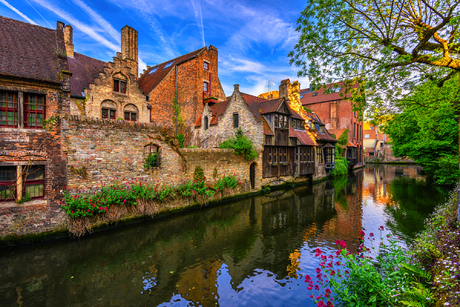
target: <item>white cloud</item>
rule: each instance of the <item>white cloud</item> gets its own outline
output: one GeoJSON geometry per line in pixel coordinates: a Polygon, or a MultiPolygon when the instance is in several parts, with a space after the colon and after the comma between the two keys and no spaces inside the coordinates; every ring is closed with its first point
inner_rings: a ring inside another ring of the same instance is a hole
{"type": "Polygon", "coordinates": [[[202,14],[201,5],[199,1],[197,2],[199,3],[195,3],[195,0],[191,0],[191,1],[197,22],[198,26],[200,29],[201,37],[202,35],[203,46],[206,46],[205,41],[204,30],[202,14]]]}
{"type": "Polygon", "coordinates": [[[14,7],[4,0],[0,0],[0,2],[4,4],[5,6],[9,8],[20,16],[27,21],[32,24],[37,25],[37,23],[35,22],[27,16],[14,7]]]}
{"type": "Polygon", "coordinates": [[[81,0],[71,0],[86,12],[98,25],[114,39],[118,42],[120,43],[121,41],[121,36],[119,32],[105,19],[85,3],[81,0]]]}
{"type": "Polygon", "coordinates": [[[81,31],[89,36],[106,47],[116,52],[120,51],[120,47],[117,45],[111,42],[95,31],[94,28],[87,25],[83,23],[78,19],[73,16],[67,12],[51,4],[45,0],[31,0],[54,13],[68,22],[75,28],[81,31]]]}

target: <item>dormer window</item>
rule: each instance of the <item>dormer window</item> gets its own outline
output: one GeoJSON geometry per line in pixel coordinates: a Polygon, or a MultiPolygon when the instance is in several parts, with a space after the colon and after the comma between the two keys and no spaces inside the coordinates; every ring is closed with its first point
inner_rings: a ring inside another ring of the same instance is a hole
{"type": "Polygon", "coordinates": [[[209,71],[209,63],[205,61],[204,60],[203,66],[204,70],[209,71]]]}
{"type": "Polygon", "coordinates": [[[114,80],[114,91],[117,92],[121,93],[126,94],[126,83],[127,82],[115,79],[114,80]]]}

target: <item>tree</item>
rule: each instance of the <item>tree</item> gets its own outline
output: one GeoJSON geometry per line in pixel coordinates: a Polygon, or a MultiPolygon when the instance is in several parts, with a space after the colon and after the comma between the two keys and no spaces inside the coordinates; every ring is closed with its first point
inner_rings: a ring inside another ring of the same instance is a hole
{"type": "Polygon", "coordinates": [[[460,71],[460,15],[459,0],[307,0],[307,5],[298,20],[297,30],[301,35],[299,41],[289,55],[290,63],[300,67],[299,76],[308,76],[311,82],[317,84],[331,83],[337,80],[347,80],[346,85],[351,98],[355,103],[356,110],[372,104],[372,111],[383,112],[397,110],[393,102],[404,97],[427,79],[435,81],[439,87],[460,71]],[[351,89],[353,83],[359,83],[361,90],[351,89]]]}
{"type": "Polygon", "coordinates": [[[458,165],[457,151],[459,136],[457,117],[453,106],[454,102],[459,100],[458,92],[453,90],[457,87],[457,78],[453,78],[445,83],[443,87],[439,89],[434,81],[429,81],[415,89],[411,96],[401,101],[400,106],[402,112],[393,116],[384,126],[384,132],[388,134],[391,140],[393,155],[398,156],[408,156],[422,166],[427,173],[435,178],[439,184],[451,184],[456,182],[460,176],[458,165]]]}

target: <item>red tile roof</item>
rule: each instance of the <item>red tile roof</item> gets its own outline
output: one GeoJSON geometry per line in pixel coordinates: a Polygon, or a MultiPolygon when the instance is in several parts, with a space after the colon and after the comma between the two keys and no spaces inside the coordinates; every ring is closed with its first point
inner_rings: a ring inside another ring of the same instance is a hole
{"type": "Polygon", "coordinates": [[[266,122],[264,119],[263,123],[264,135],[266,135],[273,136],[274,134],[267,123],[266,122]]]}
{"type": "Polygon", "coordinates": [[[335,143],[339,141],[337,140],[330,135],[326,128],[324,128],[324,133],[322,133],[319,131],[317,131],[317,136],[320,141],[324,141],[331,142],[335,143]]]}
{"type": "Polygon", "coordinates": [[[105,67],[108,65],[107,63],[84,55],[74,52],[74,58],[68,56],[69,69],[72,73],[71,80],[71,95],[84,96],[84,90],[88,88],[90,83],[94,83],[94,78],[98,76],[100,72],[103,72],[105,67]]]}
{"type": "MultiPolygon", "coordinates": [[[[304,89],[300,90],[300,94],[304,96],[301,99],[302,105],[306,105],[316,103],[331,101],[341,100],[349,98],[352,94],[350,93],[345,94],[345,89],[343,86],[344,82],[340,82],[336,84],[342,87],[341,88],[340,92],[335,93],[331,93],[325,94],[325,90],[323,86],[318,90],[313,92],[309,92],[308,93],[309,89],[304,89]],[[342,98],[341,93],[343,96],[342,98]]],[[[334,84],[329,84],[325,86],[328,88],[334,84]]],[[[356,84],[351,87],[356,88],[359,86],[356,84]]]]}
{"type": "Polygon", "coordinates": [[[54,29],[50,29],[0,16],[0,74],[22,77],[59,83],[59,66],[57,40],[57,31],[54,29]]]}
{"type": "Polygon", "coordinates": [[[205,47],[194,51],[176,58],[155,66],[146,71],[139,79],[139,85],[143,92],[147,95],[158,85],[175,66],[180,63],[191,59],[196,56],[207,48],[205,47]],[[167,67],[164,67],[168,64],[171,64],[167,67]]]}
{"type": "Polygon", "coordinates": [[[201,127],[201,115],[200,115],[195,124],[195,126],[196,128],[201,127]]]}
{"type": "Polygon", "coordinates": [[[314,146],[318,145],[317,144],[312,138],[309,134],[308,132],[301,130],[296,130],[291,127],[289,131],[290,137],[296,137],[299,142],[303,145],[314,146]]]}
{"type": "Polygon", "coordinates": [[[240,93],[248,105],[250,109],[256,118],[257,121],[262,121],[261,114],[265,114],[275,112],[279,107],[284,98],[280,98],[269,100],[244,93],[240,93]]]}
{"type": "Polygon", "coordinates": [[[298,113],[291,108],[289,106],[291,113],[291,117],[297,119],[304,120],[298,113]]]}

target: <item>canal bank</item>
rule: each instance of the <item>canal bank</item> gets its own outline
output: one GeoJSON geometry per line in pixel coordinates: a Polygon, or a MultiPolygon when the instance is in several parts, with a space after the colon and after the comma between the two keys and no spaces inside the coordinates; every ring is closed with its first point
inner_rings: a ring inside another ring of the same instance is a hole
{"type": "Polygon", "coordinates": [[[280,190],[220,205],[173,215],[165,219],[152,220],[84,237],[78,240],[61,240],[0,250],[0,294],[5,305],[14,305],[19,299],[24,305],[72,306],[99,305],[141,305],[160,306],[169,305],[238,306],[246,304],[280,306],[296,304],[314,307],[304,282],[305,274],[314,275],[317,262],[314,254],[317,247],[330,251],[336,250],[336,239],[348,241],[351,251],[358,251],[357,233],[362,229],[377,233],[380,225],[385,226],[385,233],[401,236],[402,244],[411,244],[415,233],[423,229],[423,221],[444,198],[442,192],[425,183],[418,167],[376,166],[365,168],[351,175],[313,185],[280,190]]]}

